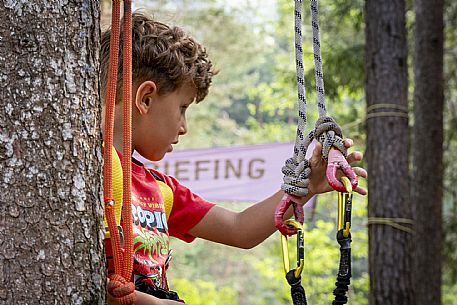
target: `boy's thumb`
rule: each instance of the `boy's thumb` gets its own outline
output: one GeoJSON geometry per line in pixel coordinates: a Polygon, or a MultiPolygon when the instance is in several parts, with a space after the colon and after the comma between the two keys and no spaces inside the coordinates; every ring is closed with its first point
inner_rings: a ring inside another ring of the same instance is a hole
{"type": "Polygon", "coordinates": [[[312,158],[314,162],[317,162],[321,160],[322,158],[322,144],[320,142],[316,142],[315,145],[313,152],[312,158]]]}

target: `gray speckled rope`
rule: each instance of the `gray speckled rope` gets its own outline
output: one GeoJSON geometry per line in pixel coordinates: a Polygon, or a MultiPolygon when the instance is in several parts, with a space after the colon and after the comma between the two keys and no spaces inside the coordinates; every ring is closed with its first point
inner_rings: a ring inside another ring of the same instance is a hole
{"type": "Polygon", "coordinates": [[[318,101],[318,107],[319,117],[326,116],[325,95],[323,75],[322,60],[320,46],[319,21],[318,20],[318,2],[314,0],[310,0],[310,7],[312,20],[311,25],[312,25],[313,41],[314,60],[316,88],[318,101]]]}
{"type": "Polygon", "coordinates": [[[295,45],[296,67],[296,75],[298,90],[298,109],[299,114],[296,138],[293,157],[288,159],[282,169],[284,176],[284,182],[280,188],[287,193],[298,196],[307,196],[308,190],[309,176],[311,172],[308,160],[305,158],[307,149],[313,139],[315,138],[322,143],[323,148],[322,153],[324,159],[327,160],[329,151],[332,146],[340,150],[346,156],[347,152],[343,142],[341,129],[332,118],[326,116],[325,95],[319,33],[318,12],[318,2],[315,0],[310,0],[310,7],[312,19],[314,59],[316,86],[318,101],[319,118],[314,129],[306,137],[304,133],[306,125],[306,103],[304,79],[303,53],[302,46],[302,0],[295,0],[295,45]]]}
{"type": "Polygon", "coordinates": [[[322,61],[320,45],[319,23],[318,16],[318,0],[310,0],[310,7],[312,22],[311,21],[313,36],[313,45],[314,57],[315,75],[316,87],[318,102],[319,119],[316,123],[315,136],[323,146],[323,158],[327,161],[329,149],[333,146],[342,152],[346,157],[347,151],[343,142],[341,129],[332,118],[326,116],[325,95],[322,61]]]}
{"type": "Polygon", "coordinates": [[[309,135],[305,138],[304,132],[306,125],[306,102],[304,78],[303,53],[302,46],[302,34],[301,30],[302,24],[302,0],[295,0],[295,47],[296,69],[296,75],[298,90],[298,122],[296,139],[294,149],[294,154],[292,158],[287,159],[285,165],[282,169],[284,176],[284,182],[281,187],[286,193],[304,197],[308,192],[309,175],[311,171],[309,164],[305,157],[307,148],[314,137],[309,135]]]}

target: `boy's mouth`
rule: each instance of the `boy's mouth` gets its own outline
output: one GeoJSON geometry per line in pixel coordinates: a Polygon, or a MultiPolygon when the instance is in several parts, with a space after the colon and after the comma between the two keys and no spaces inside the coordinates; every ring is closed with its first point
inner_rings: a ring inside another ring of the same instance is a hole
{"type": "Polygon", "coordinates": [[[178,144],[178,140],[175,141],[170,144],[167,152],[172,152],[173,150],[173,145],[174,145],[178,144]]]}

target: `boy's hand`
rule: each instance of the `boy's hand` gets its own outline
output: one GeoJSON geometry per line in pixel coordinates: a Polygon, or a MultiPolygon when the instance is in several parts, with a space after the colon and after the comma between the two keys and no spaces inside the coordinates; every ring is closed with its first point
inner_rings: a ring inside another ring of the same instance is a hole
{"type": "MultiPolygon", "coordinates": [[[[309,178],[309,182],[308,189],[311,194],[318,194],[326,192],[333,190],[328,183],[326,176],[327,162],[323,160],[322,155],[322,147],[321,143],[317,142],[314,149],[313,154],[310,160],[311,173],[309,178]]],[[[359,161],[363,160],[363,154],[358,151],[354,151],[347,156],[347,160],[349,164],[359,161]]],[[[367,171],[360,167],[352,167],[357,176],[367,178],[367,171]]],[[[354,190],[354,191],[362,195],[367,195],[367,190],[359,186],[354,190]]],[[[344,141],[345,147],[349,148],[353,145],[353,141],[350,139],[345,139],[344,141]]],[[[339,170],[338,177],[341,177],[341,173],[339,170]]]]}

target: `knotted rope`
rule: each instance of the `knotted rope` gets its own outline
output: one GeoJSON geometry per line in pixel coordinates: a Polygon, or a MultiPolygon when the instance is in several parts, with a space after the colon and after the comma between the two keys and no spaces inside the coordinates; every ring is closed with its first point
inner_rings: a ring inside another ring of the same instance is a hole
{"type": "Polygon", "coordinates": [[[306,125],[306,97],[304,79],[303,50],[302,47],[303,42],[302,35],[302,0],[295,0],[295,46],[296,68],[296,76],[298,88],[298,114],[299,114],[296,138],[293,157],[288,159],[282,169],[284,176],[284,182],[281,187],[285,193],[298,196],[304,196],[308,194],[309,176],[311,172],[309,162],[306,158],[306,152],[313,139],[315,139],[322,143],[322,156],[327,161],[329,152],[332,147],[338,149],[346,157],[347,151],[344,145],[342,135],[341,129],[332,118],[327,116],[325,104],[325,95],[319,33],[318,12],[318,1],[314,0],[310,0],[310,7],[312,19],[313,44],[316,88],[319,116],[314,129],[306,137],[304,133],[306,125]]]}
{"type": "MultiPolygon", "coordinates": [[[[306,124],[306,102],[304,80],[301,24],[302,20],[302,0],[295,0],[295,39],[296,69],[298,89],[299,119],[293,157],[287,160],[282,170],[284,177],[284,182],[281,188],[286,194],[278,205],[275,212],[275,224],[284,236],[295,234],[298,229],[286,225],[283,221],[284,214],[292,203],[294,207],[295,222],[303,223],[304,219],[303,206],[294,204],[291,195],[304,196],[308,194],[309,177],[311,170],[309,162],[306,158],[306,152],[312,140],[316,138],[322,145],[322,158],[328,162],[326,174],[330,186],[339,191],[350,191],[357,186],[357,177],[345,158],[347,153],[342,137],[341,129],[334,120],[326,115],[324,82],[320,46],[318,15],[318,0],[310,0],[312,23],[315,76],[319,116],[314,129],[305,138],[304,131],[306,124]],[[336,169],[341,170],[346,176],[344,180],[347,185],[343,185],[336,177],[336,169]],[[336,149],[331,151],[332,147],[336,149]]],[[[347,300],[346,293],[350,282],[351,272],[350,249],[351,238],[348,227],[348,235],[344,235],[342,230],[338,230],[337,239],[340,244],[340,266],[336,284],[337,288],[334,290],[335,300],[332,305],[346,304],[347,300]]],[[[296,276],[294,269],[285,276],[291,287],[292,300],[294,305],[307,305],[305,292],[300,282],[300,276],[296,276]]],[[[350,200],[346,201],[346,211],[350,218],[351,195],[350,200]]]]}
{"type": "Polygon", "coordinates": [[[104,139],[105,146],[104,155],[104,197],[106,217],[110,234],[114,260],[115,273],[111,275],[107,290],[112,296],[116,297],[121,305],[130,305],[134,303],[136,298],[134,284],[130,282],[133,268],[133,243],[131,201],[131,96],[132,78],[131,74],[132,60],[132,21],[131,0],[124,0],[123,45],[123,119],[124,133],[122,165],[123,169],[123,207],[122,214],[125,243],[122,249],[120,234],[115,221],[113,188],[112,183],[112,159],[111,148],[113,144],[114,116],[118,63],[120,32],[120,0],[112,0],[112,24],[110,42],[110,61],[108,79],[108,87],[105,104],[106,105],[104,139]]]}

